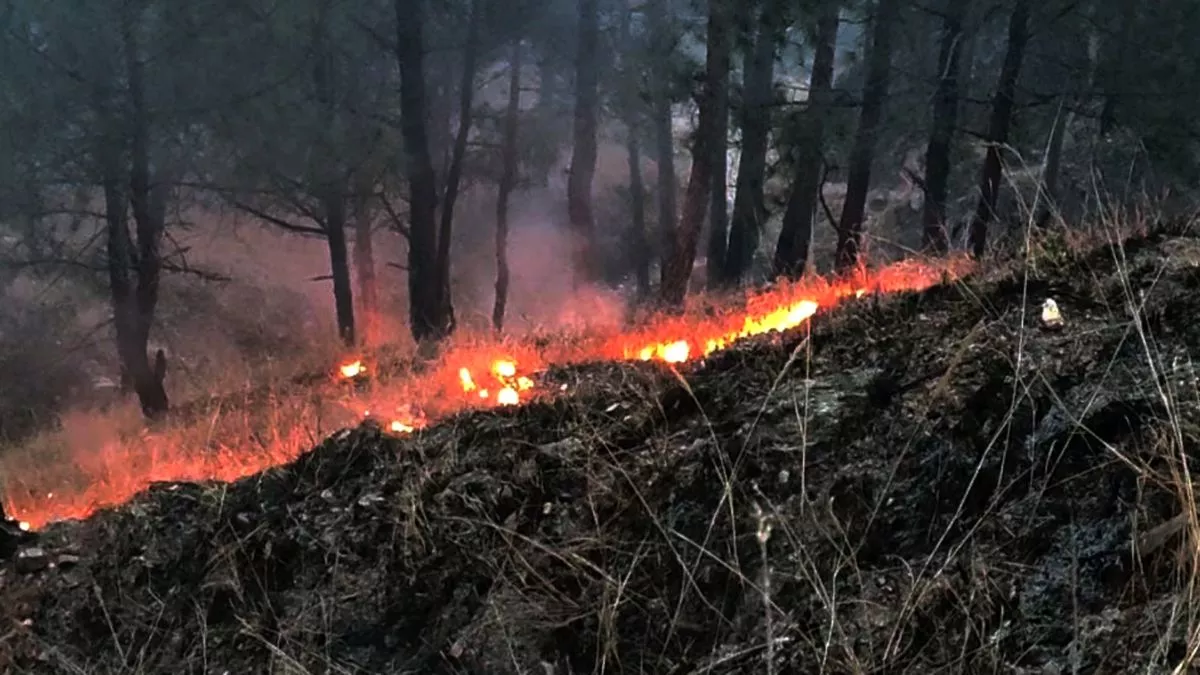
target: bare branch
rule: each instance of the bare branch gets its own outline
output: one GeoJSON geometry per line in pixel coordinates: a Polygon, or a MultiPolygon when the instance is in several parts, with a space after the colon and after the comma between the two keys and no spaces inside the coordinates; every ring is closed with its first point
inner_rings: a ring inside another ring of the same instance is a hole
{"type": "Polygon", "coordinates": [[[232,200],[232,204],[238,209],[264,221],[275,225],[283,229],[297,233],[320,236],[327,236],[325,230],[319,227],[299,225],[272,215],[262,210],[240,201],[236,200],[232,200]]]}
{"type": "Polygon", "coordinates": [[[392,223],[394,229],[407,239],[410,233],[408,226],[402,220],[387,197],[385,193],[380,193],[379,197],[392,223]]]}
{"type": "MultiPolygon", "coordinates": [[[[108,272],[108,267],[94,264],[78,259],[61,259],[45,258],[16,261],[5,261],[0,264],[13,269],[18,269],[34,267],[48,267],[52,266],[76,268],[92,272],[108,272]]],[[[231,277],[218,273],[168,262],[162,262],[163,271],[191,275],[207,281],[220,282],[232,281],[231,277]]],[[[130,270],[137,269],[131,265],[130,270]]]]}

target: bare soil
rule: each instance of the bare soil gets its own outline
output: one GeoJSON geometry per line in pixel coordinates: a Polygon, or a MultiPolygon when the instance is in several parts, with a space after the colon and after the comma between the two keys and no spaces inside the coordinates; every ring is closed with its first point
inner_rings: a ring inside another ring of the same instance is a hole
{"type": "Polygon", "coordinates": [[[1195,508],[1189,496],[1200,436],[1200,390],[1191,357],[1200,347],[1200,239],[1177,227],[1084,254],[1048,251],[1020,273],[857,302],[816,317],[808,328],[743,344],[678,373],[650,365],[600,364],[549,371],[546,383],[567,385],[570,395],[514,409],[464,414],[411,436],[396,439],[369,425],[336,434],[297,462],[232,484],[161,484],[122,507],[49,528],[8,556],[0,576],[0,664],[13,673],[1092,673],[1171,672],[1199,647],[1195,508]],[[1050,330],[1039,319],[1044,298],[1056,300],[1065,325],[1050,330]]]}

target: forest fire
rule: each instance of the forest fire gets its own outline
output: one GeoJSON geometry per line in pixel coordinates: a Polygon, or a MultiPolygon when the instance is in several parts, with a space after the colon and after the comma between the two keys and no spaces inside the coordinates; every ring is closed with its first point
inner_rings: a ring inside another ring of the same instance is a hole
{"type": "MultiPolygon", "coordinates": [[[[817,278],[785,284],[752,295],[735,309],[661,317],[638,330],[584,340],[585,347],[556,345],[539,349],[529,345],[460,346],[449,349],[422,374],[371,383],[363,392],[338,386],[328,393],[363,418],[374,419],[394,434],[409,434],[462,410],[518,405],[538,397],[560,393],[537,386],[538,374],[551,364],[561,365],[599,359],[658,361],[674,364],[695,361],[745,338],[798,327],[822,309],[832,307],[845,298],[909,290],[922,290],[942,281],[960,277],[971,268],[968,259],[956,258],[931,264],[908,261],[833,282],[817,278]]],[[[112,458],[89,458],[89,467],[71,467],[85,474],[75,481],[64,480],[55,467],[43,467],[38,477],[6,476],[5,511],[35,529],[58,520],[85,517],[99,508],[119,504],[154,482],[213,480],[230,481],[294,459],[312,445],[311,441],[270,446],[226,447],[210,451],[184,450],[172,443],[168,432],[144,432],[134,459],[129,448],[105,448],[112,458]]],[[[355,355],[336,367],[337,382],[363,382],[378,369],[355,355]]],[[[311,436],[321,431],[305,430],[311,436]]]]}

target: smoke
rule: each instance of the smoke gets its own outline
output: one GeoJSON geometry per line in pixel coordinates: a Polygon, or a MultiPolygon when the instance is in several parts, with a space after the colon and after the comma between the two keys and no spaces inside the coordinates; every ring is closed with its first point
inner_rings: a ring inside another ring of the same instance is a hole
{"type": "MultiPolygon", "coordinates": [[[[574,287],[570,250],[570,234],[564,225],[565,209],[560,192],[551,187],[526,190],[513,195],[509,217],[508,261],[510,280],[505,326],[506,333],[519,335],[540,331],[607,329],[621,325],[624,314],[624,301],[615,291],[597,286],[574,287]]],[[[489,324],[495,294],[496,260],[494,238],[494,213],[473,217],[489,199],[481,195],[460,211],[462,221],[473,224],[486,223],[486,227],[474,227],[460,239],[454,262],[455,293],[460,315],[465,318],[470,330],[477,330],[489,324]]]]}
{"type": "MultiPolygon", "coordinates": [[[[191,271],[165,273],[151,339],[151,351],[161,348],[169,355],[167,385],[173,404],[249,388],[324,369],[345,355],[337,339],[328,248],[324,239],[299,235],[245,216],[193,207],[181,214],[187,225],[171,227],[164,249],[173,264],[191,271]]],[[[120,377],[103,262],[101,223],[92,222],[55,235],[66,251],[62,257],[88,261],[87,266],[32,267],[6,277],[4,310],[0,311],[0,357],[0,368],[29,367],[0,373],[11,384],[0,414],[12,419],[12,407],[33,400],[35,409],[21,414],[40,426],[74,408],[109,408],[118,397],[113,385],[120,377]]],[[[565,179],[569,153],[564,153],[547,186],[526,187],[514,193],[510,201],[508,255],[510,273],[505,332],[513,337],[538,332],[612,331],[624,323],[628,299],[606,286],[574,287],[567,225],[565,179]]],[[[452,282],[459,330],[469,337],[489,335],[496,280],[496,185],[484,180],[465,189],[456,208],[452,282]]],[[[374,235],[376,277],[380,307],[375,319],[383,342],[410,351],[405,239],[381,221],[374,235]]],[[[614,187],[627,183],[628,170],[624,147],[602,142],[593,193],[601,237],[619,238],[627,225],[628,206],[614,202],[614,187]]]]}

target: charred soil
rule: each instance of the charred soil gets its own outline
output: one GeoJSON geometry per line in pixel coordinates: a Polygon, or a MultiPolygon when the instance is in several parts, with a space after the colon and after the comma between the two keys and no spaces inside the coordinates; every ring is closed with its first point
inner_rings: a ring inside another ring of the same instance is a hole
{"type": "Polygon", "coordinates": [[[0,661],[9,673],[555,673],[1168,672],[1200,644],[1199,599],[1188,592],[1198,574],[1191,478],[1200,434],[1197,371],[1190,358],[1200,347],[1200,240],[1183,231],[1164,232],[1087,253],[1043,258],[1017,275],[949,284],[920,293],[860,301],[818,316],[804,329],[744,343],[679,372],[644,364],[599,364],[548,371],[543,377],[569,394],[518,408],[466,413],[401,439],[368,425],[338,433],[295,462],[231,484],[160,484],[124,506],[48,528],[6,560],[0,578],[0,661]],[[1040,318],[1043,299],[1055,299],[1066,323],[1053,331],[1040,318]]]}

